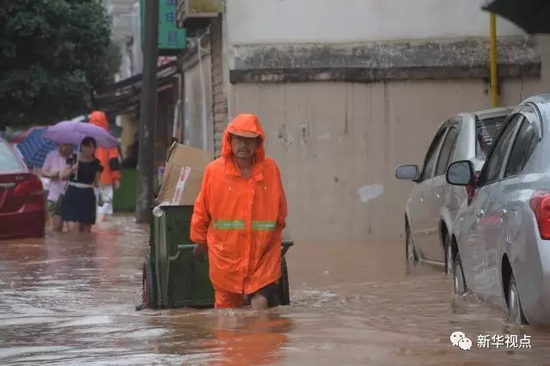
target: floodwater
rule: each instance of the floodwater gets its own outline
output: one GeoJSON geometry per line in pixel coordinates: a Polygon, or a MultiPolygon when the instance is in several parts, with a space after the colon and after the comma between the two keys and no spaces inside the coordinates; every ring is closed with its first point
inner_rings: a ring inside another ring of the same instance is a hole
{"type": "Polygon", "coordinates": [[[550,335],[547,331],[524,327],[509,326],[503,313],[469,297],[455,299],[452,293],[452,282],[439,271],[430,267],[418,267],[409,276],[405,274],[404,252],[402,243],[373,245],[358,243],[298,243],[287,253],[292,293],[292,305],[276,309],[263,318],[248,310],[230,311],[200,310],[134,310],[141,299],[142,262],[147,250],[147,228],[133,223],[131,218],[118,217],[112,223],[102,224],[92,235],[49,234],[45,240],[1,242],[0,269],[0,365],[316,365],[410,365],[549,365],[550,335]],[[477,336],[529,335],[531,348],[477,347],[477,336]],[[469,352],[452,346],[448,336],[455,331],[461,331],[474,342],[469,352]]]}

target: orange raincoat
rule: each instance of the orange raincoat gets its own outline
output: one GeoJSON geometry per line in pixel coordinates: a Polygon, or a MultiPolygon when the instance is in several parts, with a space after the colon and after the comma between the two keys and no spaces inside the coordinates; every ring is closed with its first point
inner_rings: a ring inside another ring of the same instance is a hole
{"type": "MultiPolygon", "coordinates": [[[[106,186],[109,185],[113,185],[116,181],[120,181],[121,177],[121,173],[120,170],[116,171],[111,170],[109,162],[112,159],[118,159],[119,156],[117,148],[105,148],[99,147],[96,149],[95,156],[100,162],[103,167],[103,172],[101,173],[100,180],[101,184],[106,186]]],[[[90,123],[103,128],[108,131],[108,123],[107,118],[104,112],[100,111],[94,111],[90,116],[90,123]]]]}
{"type": "Polygon", "coordinates": [[[210,278],[215,289],[217,308],[237,307],[242,305],[242,294],[251,294],[268,285],[278,281],[281,275],[281,234],[286,225],[287,205],[279,170],[274,160],[265,156],[264,143],[265,135],[257,117],[250,114],[241,114],[234,119],[225,130],[222,143],[222,156],[209,164],[205,170],[201,191],[196,200],[191,225],[191,240],[200,244],[206,244],[208,248],[210,278]],[[229,132],[238,130],[257,133],[262,139],[255,152],[255,162],[249,178],[245,178],[233,158],[229,132]]]}

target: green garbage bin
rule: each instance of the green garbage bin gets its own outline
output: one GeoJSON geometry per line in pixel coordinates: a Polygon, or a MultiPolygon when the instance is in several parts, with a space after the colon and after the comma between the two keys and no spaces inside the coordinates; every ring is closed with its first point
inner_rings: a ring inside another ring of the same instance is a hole
{"type": "Polygon", "coordinates": [[[139,175],[136,169],[121,169],[121,189],[117,190],[114,194],[113,201],[113,208],[115,212],[130,212],[135,210],[136,204],[136,196],[138,180],[139,175]]]}
{"type": "MultiPolygon", "coordinates": [[[[158,216],[152,215],[150,232],[150,253],[145,259],[143,267],[143,300],[137,309],[148,308],[159,309],[189,307],[201,308],[214,306],[214,290],[208,275],[208,263],[206,256],[199,258],[193,254],[194,244],[190,239],[190,225],[193,208],[192,204],[184,206],[160,206],[162,215],[158,216]]],[[[287,266],[284,256],[293,243],[292,241],[282,241],[282,276],[279,282],[279,296],[281,305],[288,305],[290,301],[289,284],[287,266]]]]}
{"type": "Polygon", "coordinates": [[[193,206],[160,206],[162,214],[158,217],[152,214],[150,242],[150,254],[145,258],[143,284],[144,300],[150,308],[208,307],[214,305],[213,289],[208,276],[208,261],[196,258],[193,254],[193,246],[189,237],[190,223],[193,210],[193,206]]]}

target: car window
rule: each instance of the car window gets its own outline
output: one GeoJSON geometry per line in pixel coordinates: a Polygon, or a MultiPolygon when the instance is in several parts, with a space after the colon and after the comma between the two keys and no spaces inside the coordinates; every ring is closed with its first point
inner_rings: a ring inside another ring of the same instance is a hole
{"type": "Polygon", "coordinates": [[[535,130],[530,122],[526,120],[524,120],[518,133],[510,154],[507,165],[504,177],[511,177],[520,174],[533,151],[537,142],[535,130]]]}
{"type": "Polygon", "coordinates": [[[523,115],[517,114],[504,126],[502,131],[498,134],[497,139],[483,168],[479,179],[480,185],[485,185],[493,182],[499,179],[499,175],[505,160],[507,152],[513,140],[513,138],[517,129],[518,123],[524,119],[523,115]]]}
{"type": "Polygon", "coordinates": [[[4,173],[16,170],[24,169],[24,167],[19,160],[7,143],[0,141],[0,173],[4,173]]]}
{"type": "Polygon", "coordinates": [[[432,141],[428,150],[428,152],[424,161],[424,165],[421,176],[420,181],[423,181],[432,178],[433,173],[435,165],[437,160],[438,154],[437,154],[440,143],[445,131],[446,131],[446,127],[439,130],[432,141]]]}
{"type": "Polygon", "coordinates": [[[435,175],[436,176],[444,175],[452,157],[454,153],[456,146],[459,133],[457,127],[450,127],[440,151],[439,158],[436,170],[435,175]]]}
{"type": "Polygon", "coordinates": [[[476,155],[478,158],[483,160],[487,158],[493,146],[494,141],[504,122],[507,116],[500,117],[483,119],[476,119],[476,138],[477,142],[476,155]]]}

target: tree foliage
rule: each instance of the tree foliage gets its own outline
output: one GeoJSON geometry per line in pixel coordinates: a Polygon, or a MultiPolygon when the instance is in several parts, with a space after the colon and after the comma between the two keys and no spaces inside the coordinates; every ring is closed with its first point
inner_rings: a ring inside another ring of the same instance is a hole
{"type": "Polygon", "coordinates": [[[105,9],[98,0],[0,0],[0,131],[3,125],[16,126],[16,125],[47,124],[76,116],[86,111],[89,98],[93,89],[100,88],[111,81],[113,75],[119,67],[120,57],[110,39],[111,30],[105,9]]]}

